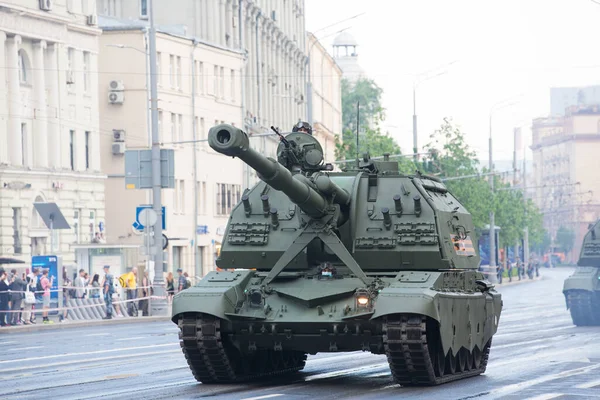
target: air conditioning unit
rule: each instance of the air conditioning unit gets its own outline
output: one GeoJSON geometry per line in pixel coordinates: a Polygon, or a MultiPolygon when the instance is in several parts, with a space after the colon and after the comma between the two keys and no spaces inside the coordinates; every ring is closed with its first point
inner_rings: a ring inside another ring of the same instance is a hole
{"type": "Polygon", "coordinates": [[[126,150],[125,143],[123,142],[116,142],[112,143],[112,151],[113,155],[121,155],[125,153],[125,148],[126,150]]]}
{"type": "Polygon", "coordinates": [[[97,16],[96,14],[92,14],[87,16],[87,25],[93,26],[97,25],[97,16]]]}
{"type": "Polygon", "coordinates": [[[46,11],[51,11],[52,7],[52,0],[39,0],[39,6],[41,10],[46,11]]]}
{"type": "Polygon", "coordinates": [[[124,86],[123,81],[119,80],[111,80],[109,84],[109,89],[112,91],[122,91],[124,90],[124,86]]]}
{"type": "Polygon", "coordinates": [[[125,131],[123,130],[113,129],[113,140],[116,142],[124,142],[125,140],[125,131]]]}
{"type": "Polygon", "coordinates": [[[75,76],[74,71],[70,70],[66,71],[66,78],[67,84],[74,84],[75,80],[74,78],[75,76]]]}
{"type": "Polygon", "coordinates": [[[124,101],[124,92],[118,92],[112,91],[114,92],[109,92],[108,97],[109,103],[112,104],[122,104],[124,101]]]}

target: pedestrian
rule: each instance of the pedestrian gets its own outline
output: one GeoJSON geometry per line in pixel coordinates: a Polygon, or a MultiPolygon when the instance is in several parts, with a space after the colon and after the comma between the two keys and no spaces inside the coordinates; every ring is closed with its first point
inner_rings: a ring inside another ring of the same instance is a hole
{"type": "Polygon", "coordinates": [[[122,277],[125,284],[126,293],[127,301],[127,310],[130,316],[138,316],[137,300],[137,267],[134,266],[130,272],[123,275],[122,277]]]}
{"type": "Polygon", "coordinates": [[[85,298],[85,288],[86,284],[85,275],[85,271],[82,269],[79,270],[79,275],[75,280],[73,285],[76,289],[76,298],[81,299],[85,298]]]}
{"type": "Polygon", "coordinates": [[[175,289],[174,288],[174,278],[172,272],[167,273],[166,283],[166,287],[168,304],[171,304],[175,289]]]}
{"type": "Polygon", "coordinates": [[[59,322],[63,322],[64,320],[68,318],[68,301],[71,296],[69,295],[75,291],[71,289],[72,283],[68,276],[66,267],[63,267],[63,308],[64,308],[63,312],[59,317],[59,322]]]}
{"type": "Polygon", "coordinates": [[[151,291],[150,283],[148,276],[148,271],[146,270],[143,275],[141,284],[142,294],[142,298],[143,298],[140,302],[139,306],[142,311],[143,316],[149,316],[149,298],[151,291]]]}
{"type": "Polygon", "coordinates": [[[7,275],[6,270],[0,269],[0,327],[4,327],[8,325],[7,320],[8,315],[7,314],[9,302],[9,284],[7,275]]]}
{"type": "Polygon", "coordinates": [[[177,271],[179,276],[178,281],[178,292],[179,292],[183,291],[186,287],[187,283],[185,276],[183,276],[183,270],[180,268],[178,268],[177,271]]]}
{"type": "Polygon", "coordinates": [[[94,274],[91,284],[92,288],[90,292],[90,298],[100,298],[100,291],[99,274],[94,274]]]}
{"type": "Polygon", "coordinates": [[[25,300],[23,303],[23,310],[22,319],[24,324],[27,325],[34,323],[31,318],[32,316],[32,309],[35,303],[35,289],[32,285],[32,274],[28,274],[25,278],[25,284],[26,282],[25,291],[29,293],[25,295],[25,300]]]}
{"type": "Polygon", "coordinates": [[[54,277],[48,278],[48,274],[49,270],[45,268],[42,273],[42,277],[40,281],[43,289],[43,311],[42,315],[44,324],[51,324],[55,322],[49,320],[48,315],[48,310],[50,306],[50,290],[54,280],[54,277]]]}
{"type": "Polygon", "coordinates": [[[13,275],[12,281],[10,284],[9,288],[11,291],[11,308],[12,314],[11,314],[8,322],[12,325],[17,325],[21,324],[20,312],[21,308],[22,301],[24,297],[25,283],[21,277],[17,273],[17,269],[12,269],[11,272],[13,275]]]}
{"type": "Polygon", "coordinates": [[[112,296],[114,292],[113,276],[109,272],[110,266],[105,264],[104,268],[105,276],[103,283],[103,290],[104,298],[106,306],[106,316],[102,319],[112,319],[112,296]]]}

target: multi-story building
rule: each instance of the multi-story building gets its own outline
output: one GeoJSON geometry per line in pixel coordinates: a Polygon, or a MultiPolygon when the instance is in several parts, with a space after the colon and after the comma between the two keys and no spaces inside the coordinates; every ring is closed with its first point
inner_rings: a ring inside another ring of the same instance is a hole
{"type": "Polygon", "coordinates": [[[569,87],[551,88],[550,91],[551,115],[555,117],[560,116],[565,116],[567,110],[570,106],[577,105],[582,106],[600,104],[600,86],[588,86],[584,87],[569,87]]]}
{"type": "MultiPolygon", "coordinates": [[[[244,51],[246,56],[241,73],[242,109],[244,116],[244,129],[251,134],[269,132],[272,125],[278,127],[283,131],[288,131],[294,123],[306,117],[306,60],[304,0],[273,1],[269,0],[176,0],[153,0],[155,21],[158,26],[179,26],[183,34],[225,49],[244,51]]],[[[100,15],[132,19],[146,19],[148,15],[148,0],[98,0],[98,11],[100,15]]],[[[273,156],[279,141],[274,137],[268,136],[252,142],[265,154],[273,156]]],[[[254,172],[245,169],[244,178],[245,187],[257,178],[254,172]]]]}
{"type": "Polygon", "coordinates": [[[342,124],[341,87],[342,71],[333,58],[316,38],[313,34],[309,33],[307,42],[310,66],[310,75],[312,103],[313,134],[320,142],[323,148],[325,161],[332,163],[335,159],[335,141],[336,135],[341,134],[342,124]]]}
{"type": "Polygon", "coordinates": [[[99,128],[98,105],[98,42],[101,31],[96,27],[95,4],[93,0],[74,1],[4,0],[0,11],[0,149],[0,254],[13,254],[27,261],[31,255],[48,254],[63,254],[65,264],[75,262],[74,244],[89,243],[101,237],[104,224],[104,176],[101,172],[100,153],[100,138],[107,134],[99,128]],[[33,202],[56,202],[72,229],[54,230],[54,248],[50,248],[51,234],[34,208],[33,202]]]}
{"type": "MultiPolygon", "coordinates": [[[[239,200],[242,192],[242,162],[214,153],[205,141],[196,144],[197,175],[194,179],[194,143],[189,143],[195,136],[197,140],[206,140],[209,129],[216,124],[225,123],[241,126],[242,119],[240,87],[243,53],[238,50],[185,36],[181,30],[162,27],[157,34],[157,57],[159,132],[163,148],[175,149],[175,188],[162,190],[162,201],[166,209],[166,234],[169,240],[167,263],[172,272],[181,267],[192,276],[202,276],[215,267],[214,260],[219,250],[229,213],[239,200]],[[194,223],[194,211],[197,207],[198,225],[194,223]],[[197,250],[198,262],[194,262],[197,250]]],[[[106,186],[108,239],[126,243],[142,243],[142,238],[132,228],[136,206],[151,203],[150,190],[127,190],[124,181],[124,151],[150,147],[149,135],[150,131],[146,67],[147,63],[147,27],[144,21],[132,21],[101,17],[100,24],[103,30],[99,67],[103,72],[99,78],[101,130],[112,134],[101,137],[101,155],[108,178],[106,186]]]]}
{"type": "Polygon", "coordinates": [[[367,77],[359,63],[357,50],[358,44],[354,37],[349,32],[342,32],[334,38],[333,45],[334,59],[341,68],[343,72],[343,77],[349,81],[354,82],[359,79],[367,77]]]}
{"type": "Polygon", "coordinates": [[[567,109],[565,117],[551,117],[534,119],[532,128],[533,180],[534,200],[543,213],[545,227],[555,240],[557,230],[562,226],[575,232],[575,245],[571,257],[576,257],[589,224],[600,218],[600,181],[597,177],[597,171],[600,167],[600,106],[572,106],[567,109]]]}

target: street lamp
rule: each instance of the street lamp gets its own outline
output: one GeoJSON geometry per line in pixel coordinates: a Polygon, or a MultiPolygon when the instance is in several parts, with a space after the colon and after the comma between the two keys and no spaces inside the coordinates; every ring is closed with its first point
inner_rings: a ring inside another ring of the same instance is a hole
{"type": "MultiPolygon", "coordinates": [[[[413,151],[414,157],[413,159],[415,163],[418,161],[417,130],[416,100],[416,89],[418,85],[426,81],[445,74],[449,71],[445,70],[433,75],[427,76],[420,80],[416,78],[413,82],[413,151]]],[[[451,62],[433,69],[416,74],[415,77],[426,75],[434,71],[436,71],[442,68],[446,68],[455,63],[459,61],[457,60],[451,62]]]]}
{"type": "MultiPolygon", "coordinates": [[[[492,120],[493,112],[497,110],[509,107],[517,103],[517,101],[510,101],[515,97],[503,100],[496,103],[490,108],[489,115],[489,163],[490,181],[491,193],[493,202],[494,186],[494,176],[493,174],[494,170],[492,146],[492,120]]],[[[489,269],[487,278],[493,283],[497,282],[496,269],[496,262],[495,223],[495,216],[493,204],[489,215],[490,219],[489,236],[489,254],[490,258],[489,265],[489,269]]]]}

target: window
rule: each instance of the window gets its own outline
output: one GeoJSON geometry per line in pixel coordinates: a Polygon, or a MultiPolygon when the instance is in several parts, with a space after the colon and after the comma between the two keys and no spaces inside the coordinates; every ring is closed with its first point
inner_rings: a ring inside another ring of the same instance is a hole
{"type": "Polygon", "coordinates": [[[202,182],[198,181],[196,183],[197,198],[196,196],[196,204],[198,215],[202,214],[201,213],[202,201],[201,202],[202,196],[202,182]]]}
{"type": "Polygon", "coordinates": [[[22,254],[21,226],[21,208],[13,208],[13,240],[14,254],[22,254]]]}
{"type": "Polygon", "coordinates": [[[96,225],[95,220],[95,211],[91,210],[90,209],[89,216],[89,241],[92,242],[95,237],[95,229],[96,225]]]}
{"type": "Polygon", "coordinates": [[[219,70],[218,66],[214,66],[213,86],[213,95],[216,97],[218,97],[218,91],[219,87],[218,82],[219,74],[219,70]]]}
{"type": "Polygon", "coordinates": [[[83,55],[83,79],[84,93],[87,93],[89,89],[90,84],[89,83],[89,75],[90,57],[90,53],[88,52],[84,52],[83,55]]]}
{"type": "Polygon", "coordinates": [[[74,213],[74,221],[73,226],[75,238],[75,243],[79,243],[80,241],[80,218],[81,210],[75,210],[74,213]]]}
{"type": "MultiPolygon", "coordinates": [[[[180,268],[182,268],[181,262],[182,254],[182,246],[174,246],[172,247],[173,257],[173,271],[175,271],[180,268]]],[[[178,284],[179,283],[175,284],[178,285],[178,284]]]]}
{"type": "Polygon", "coordinates": [[[182,62],[181,57],[178,56],[176,62],[177,60],[176,71],[176,75],[177,73],[176,80],[176,85],[177,89],[181,89],[182,87],[181,83],[182,81],[182,62]]]}
{"type": "Polygon", "coordinates": [[[216,215],[230,215],[232,208],[240,201],[241,185],[223,184],[217,183],[216,200],[216,215]]]}
{"type": "Polygon", "coordinates": [[[75,57],[75,51],[73,48],[69,48],[67,54],[68,55],[67,62],[67,87],[69,91],[75,91],[74,80],[75,57]]]}
{"type": "Polygon", "coordinates": [[[143,18],[147,18],[148,16],[148,7],[147,0],[140,0],[140,17],[143,18]]]}
{"type": "Polygon", "coordinates": [[[22,84],[26,84],[28,81],[28,72],[27,57],[23,50],[19,50],[18,55],[18,62],[19,78],[19,82],[22,84]]]}
{"type": "Polygon", "coordinates": [[[202,185],[201,196],[198,196],[202,198],[201,203],[201,207],[200,209],[202,214],[206,214],[207,196],[206,182],[202,182],[202,185]]]}
{"type": "Polygon", "coordinates": [[[204,89],[205,91],[204,84],[204,66],[203,62],[199,62],[198,67],[198,80],[197,78],[198,89],[199,93],[204,94],[204,89]]]}
{"type": "Polygon", "coordinates": [[[157,84],[158,86],[162,86],[162,76],[161,71],[162,57],[162,53],[158,52],[157,53],[156,69],[157,77],[157,84]]]}
{"type": "Polygon", "coordinates": [[[21,159],[22,165],[28,165],[29,160],[28,157],[28,141],[27,128],[27,124],[25,123],[21,123],[21,140],[22,150],[21,159]]]}
{"type": "Polygon", "coordinates": [[[184,140],[183,120],[183,115],[179,113],[178,118],[178,141],[180,141],[180,142],[184,140]]]}
{"type": "Polygon", "coordinates": [[[171,113],[171,137],[170,141],[173,142],[177,141],[176,140],[176,133],[177,115],[173,113],[171,113]]]}
{"type": "Polygon", "coordinates": [[[179,200],[179,207],[178,207],[181,214],[185,214],[186,210],[185,191],[185,181],[181,179],[179,189],[180,189],[179,200]]]}
{"type": "Polygon", "coordinates": [[[220,96],[223,100],[225,97],[225,78],[224,67],[220,67],[220,96]]]}
{"type": "Polygon", "coordinates": [[[175,71],[175,57],[172,55],[170,55],[169,58],[169,85],[172,89],[174,87],[175,83],[174,75],[175,71]]]}
{"type": "Polygon", "coordinates": [[[200,118],[200,139],[204,139],[206,138],[205,127],[205,122],[204,118],[200,118]]]}
{"type": "Polygon", "coordinates": [[[179,201],[179,180],[176,179],[174,183],[175,183],[175,186],[173,192],[173,211],[176,215],[179,211],[178,209],[179,201]]]}
{"type": "Polygon", "coordinates": [[[87,171],[90,167],[90,132],[86,130],[85,135],[85,167],[87,171]]]}
{"type": "Polygon", "coordinates": [[[75,142],[75,131],[70,129],[69,134],[69,142],[70,160],[70,164],[71,170],[75,170],[75,165],[74,150],[75,150],[74,146],[75,142]]]}
{"type": "Polygon", "coordinates": [[[160,111],[158,113],[158,129],[159,137],[160,141],[163,141],[163,113],[164,112],[160,111]]]}
{"type": "Polygon", "coordinates": [[[232,102],[234,102],[235,104],[236,98],[236,89],[235,78],[236,80],[235,74],[235,70],[232,69],[230,73],[230,80],[231,98],[232,102]]]}
{"type": "Polygon", "coordinates": [[[82,14],[87,15],[88,15],[89,11],[88,9],[89,3],[88,5],[88,0],[81,0],[81,6],[82,14]]]}

